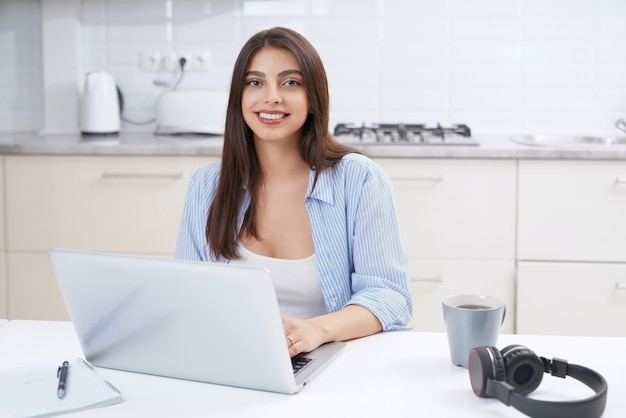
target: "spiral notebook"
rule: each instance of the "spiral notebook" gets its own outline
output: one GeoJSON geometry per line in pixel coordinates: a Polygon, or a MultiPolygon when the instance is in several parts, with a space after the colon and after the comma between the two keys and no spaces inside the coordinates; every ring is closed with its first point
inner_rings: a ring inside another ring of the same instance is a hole
{"type": "Polygon", "coordinates": [[[0,402],[12,416],[18,418],[51,416],[118,403],[122,400],[120,392],[94,370],[90,364],[80,357],[69,362],[65,396],[60,400],[57,395],[57,389],[58,383],[57,370],[62,361],[57,363],[48,363],[4,370],[0,370],[0,402]]]}

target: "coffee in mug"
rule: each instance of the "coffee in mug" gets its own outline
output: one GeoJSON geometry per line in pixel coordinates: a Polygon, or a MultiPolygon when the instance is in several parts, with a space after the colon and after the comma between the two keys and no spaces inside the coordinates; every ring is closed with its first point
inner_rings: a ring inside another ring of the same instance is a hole
{"type": "Polygon", "coordinates": [[[463,309],[490,309],[491,307],[492,306],[473,304],[461,304],[463,305],[459,305],[456,307],[463,309]]]}

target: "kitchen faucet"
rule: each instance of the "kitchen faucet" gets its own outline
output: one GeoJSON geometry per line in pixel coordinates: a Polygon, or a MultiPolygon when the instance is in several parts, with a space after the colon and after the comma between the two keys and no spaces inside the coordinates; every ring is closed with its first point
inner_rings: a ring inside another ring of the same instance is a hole
{"type": "Polygon", "coordinates": [[[615,125],[616,127],[624,132],[626,132],[626,122],[623,120],[625,119],[619,118],[615,123],[615,125]]]}

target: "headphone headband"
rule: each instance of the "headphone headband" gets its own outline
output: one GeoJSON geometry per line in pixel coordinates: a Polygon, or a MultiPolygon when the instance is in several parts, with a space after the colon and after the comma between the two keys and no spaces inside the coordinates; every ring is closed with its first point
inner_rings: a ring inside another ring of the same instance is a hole
{"type": "MultiPolygon", "coordinates": [[[[569,376],[583,383],[594,391],[594,395],[584,399],[572,401],[548,401],[529,398],[515,388],[512,384],[507,381],[505,364],[498,364],[498,362],[505,363],[502,356],[494,347],[480,347],[473,349],[470,353],[469,369],[474,392],[479,396],[496,398],[507,406],[511,406],[523,413],[534,418],[598,418],[603,414],[606,404],[608,385],[604,377],[595,371],[586,367],[569,363],[565,360],[557,358],[550,360],[543,357],[537,357],[531,351],[519,346],[514,348],[525,350],[520,356],[529,356],[529,360],[523,357],[520,361],[534,361],[543,366],[543,372],[562,378],[569,376]],[[478,377],[478,372],[482,373],[482,387],[475,388],[478,377]],[[476,371],[476,365],[481,365],[481,370],[476,371]],[[505,376],[497,375],[505,372],[505,376]]],[[[519,357],[515,360],[520,363],[519,357]]]]}

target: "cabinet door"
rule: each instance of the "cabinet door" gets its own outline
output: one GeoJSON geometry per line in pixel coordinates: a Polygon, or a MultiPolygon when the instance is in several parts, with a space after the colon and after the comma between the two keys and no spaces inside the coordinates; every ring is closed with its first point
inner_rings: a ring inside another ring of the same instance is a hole
{"type": "Polygon", "coordinates": [[[539,262],[520,262],[518,266],[517,307],[517,332],[527,334],[570,335],[615,336],[626,337],[626,264],[610,263],[561,263],[539,262]]]}
{"type": "Polygon", "coordinates": [[[519,161],[518,252],[518,259],[527,260],[568,261],[609,261],[626,262],[626,162],[618,161],[525,161],[519,161]]]}
{"type": "Polygon", "coordinates": [[[8,302],[8,296],[7,292],[8,288],[6,278],[6,255],[4,251],[0,251],[0,319],[5,318],[9,318],[7,306],[8,302]]]}
{"type": "Polygon", "coordinates": [[[7,255],[7,271],[10,282],[8,297],[8,318],[13,319],[38,320],[69,320],[69,316],[55,278],[47,253],[13,253],[7,255]]]}
{"type": "Polygon", "coordinates": [[[6,160],[7,208],[7,247],[9,251],[46,251],[52,247],[64,247],[102,251],[138,253],[173,254],[189,178],[194,169],[209,162],[208,158],[198,157],[41,156],[7,156],[6,160]]]}
{"type": "Polygon", "coordinates": [[[506,304],[506,316],[501,332],[513,333],[515,320],[515,264],[513,260],[509,261],[427,260],[413,261],[411,265],[411,283],[412,287],[414,315],[411,323],[415,331],[445,331],[441,302],[444,297],[454,294],[473,293],[490,295],[502,299],[506,304]]]}
{"type": "Polygon", "coordinates": [[[410,258],[456,258],[513,259],[515,255],[516,162],[509,160],[437,160],[415,159],[379,159],[378,163],[389,173],[394,183],[401,231],[410,258]]]}

